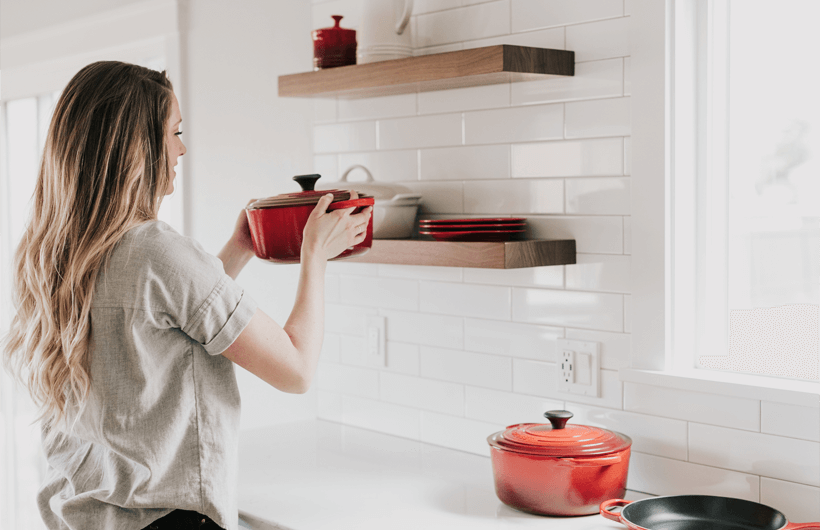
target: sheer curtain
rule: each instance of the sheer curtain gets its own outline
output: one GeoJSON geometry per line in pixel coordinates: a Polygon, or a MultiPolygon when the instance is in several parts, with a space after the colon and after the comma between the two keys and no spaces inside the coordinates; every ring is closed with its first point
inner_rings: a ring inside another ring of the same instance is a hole
{"type": "MultiPolygon", "coordinates": [[[[118,9],[96,14],[91,17],[37,30],[28,34],[1,39],[4,50],[3,92],[0,96],[0,337],[6,334],[13,315],[11,300],[12,257],[27,219],[46,134],[54,106],[64,85],[82,66],[98,60],[122,60],[158,70],[168,69],[183,108],[178,20],[177,0],[147,0],[118,9]],[[70,56],[60,55],[69,48],[76,52],[70,56]]],[[[36,410],[26,391],[14,383],[4,370],[0,370],[0,530],[39,530],[44,528],[36,506],[36,496],[46,469],[40,442],[39,424],[35,422],[36,410]]],[[[176,169],[175,192],[163,201],[159,217],[184,234],[184,166],[181,160],[176,169]]]]}

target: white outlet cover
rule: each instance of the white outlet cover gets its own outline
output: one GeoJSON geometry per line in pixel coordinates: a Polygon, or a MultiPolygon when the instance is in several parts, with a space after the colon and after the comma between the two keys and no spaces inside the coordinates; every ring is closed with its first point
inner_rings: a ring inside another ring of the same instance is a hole
{"type": "Polygon", "coordinates": [[[598,342],[563,339],[557,339],[556,349],[559,353],[558,372],[558,391],[563,393],[584,395],[590,397],[600,397],[600,346],[598,342]],[[583,373],[583,378],[588,380],[588,384],[583,384],[579,382],[578,366],[573,366],[574,375],[571,382],[566,382],[561,365],[564,360],[564,352],[572,352],[573,364],[577,364],[578,359],[584,354],[583,360],[588,358],[589,362],[583,373]]]}

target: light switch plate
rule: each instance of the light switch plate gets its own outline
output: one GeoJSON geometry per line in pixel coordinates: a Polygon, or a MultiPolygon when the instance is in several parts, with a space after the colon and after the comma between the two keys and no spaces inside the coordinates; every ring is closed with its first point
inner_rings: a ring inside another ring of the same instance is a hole
{"type": "Polygon", "coordinates": [[[571,394],[578,394],[593,397],[600,397],[600,385],[599,381],[600,363],[599,342],[557,339],[557,350],[560,356],[558,370],[559,375],[557,391],[571,394]]]}

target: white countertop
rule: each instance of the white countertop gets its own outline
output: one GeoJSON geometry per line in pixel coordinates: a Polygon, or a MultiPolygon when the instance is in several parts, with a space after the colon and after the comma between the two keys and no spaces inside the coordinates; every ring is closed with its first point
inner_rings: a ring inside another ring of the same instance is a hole
{"type": "MultiPolygon", "coordinates": [[[[239,514],[255,527],[296,530],[331,530],[488,529],[550,528],[556,530],[582,530],[625,529],[623,525],[607,520],[599,515],[576,517],[550,517],[527,514],[503,505],[495,495],[490,458],[321,420],[316,420],[242,432],[240,440],[239,491],[239,514]]],[[[643,496],[627,494],[627,498],[636,499],[643,496]]]]}

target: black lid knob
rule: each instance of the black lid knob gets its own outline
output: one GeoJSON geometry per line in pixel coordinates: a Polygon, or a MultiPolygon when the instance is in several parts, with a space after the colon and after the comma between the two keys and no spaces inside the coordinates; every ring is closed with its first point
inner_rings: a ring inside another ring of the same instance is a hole
{"type": "Polygon", "coordinates": [[[551,423],[553,429],[564,429],[567,421],[574,416],[570,411],[564,410],[553,410],[547,411],[544,415],[551,423]]]}
{"type": "Polygon", "coordinates": [[[297,182],[302,187],[302,191],[314,191],[316,181],[322,176],[319,174],[308,174],[306,175],[298,175],[293,177],[293,180],[297,182]]]}

